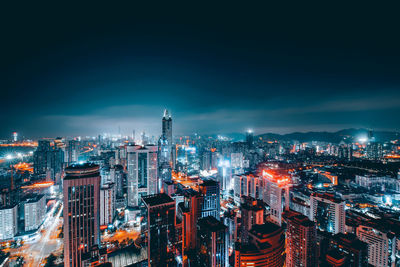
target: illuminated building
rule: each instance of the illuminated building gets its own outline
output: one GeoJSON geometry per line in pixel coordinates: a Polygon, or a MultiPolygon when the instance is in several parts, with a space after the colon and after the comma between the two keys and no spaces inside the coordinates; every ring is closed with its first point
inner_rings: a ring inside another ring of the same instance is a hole
{"type": "Polygon", "coordinates": [[[220,220],[220,189],[219,184],[217,181],[211,180],[204,180],[202,184],[199,185],[199,191],[203,199],[202,198],[201,209],[201,217],[213,216],[214,217],[218,220],[220,220]]]}
{"type": "Polygon", "coordinates": [[[242,243],[248,243],[249,236],[249,232],[254,225],[260,225],[264,224],[264,210],[265,208],[261,200],[257,200],[251,197],[243,197],[240,209],[241,213],[240,239],[242,243]]]}
{"type": "Polygon", "coordinates": [[[224,224],[212,216],[208,216],[200,219],[197,224],[197,248],[198,262],[199,266],[210,267],[208,266],[217,267],[227,267],[228,259],[228,254],[226,241],[227,228],[224,224]]]}
{"type": "Polygon", "coordinates": [[[235,175],[234,178],[234,200],[237,204],[241,202],[241,197],[243,196],[247,196],[252,197],[256,199],[261,199],[262,197],[262,180],[259,176],[255,175],[252,173],[248,173],[240,175],[235,175]]]}
{"type": "Polygon", "coordinates": [[[358,238],[368,244],[368,263],[374,266],[395,266],[396,258],[397,247],[399,242],[394,234],[389,232],[382,231],[376,228],[368,226],[361,225],[357,227],[356,234],[358,238]]]}
{"type": "Polygon", "coordinates": [[[10,206],[7,206],[0,208],[0,240],[3,241],[14,238],[18,231],[18,205],[14,205],[10,206]]]}
{"type": "Polygon", "coordinates": [[[336,234],[345,232],[345,202],[340,199],[336,198],[333,194],[324,193],[324,194],[317,193],[313,193],[310,198],[310,219],[316,222],[316,225],[319,230],[328,232],[336,234]]]}
{"type": "MultiPolygon", "coordinates": [[[[334,235],[330,238],[330,242],[329,246],[331,250],[333,249],[339,251],[345,258],[346,266],[357,267],[368,266],[368,247],[367,243],[361,241],[353,234],[347,234],[339,233],[334,235]]],[[[374,266],[379,266],[378,264],[374,266]]],[[[386,266],[385,264],[381,266],[386,266]]]]}
{"type": "Polygon", "coordinates": [[[162,120],[162,136],[163,136],[167,139],[168,143],[171,146],[173,144],[172,133],[172,118],[167,109],[165,109],[164,112],[162,120]]]}
{"type": "Polygon", "coordinates": [[[69,140],[66,142],[65,155],[65,161],[67,166],[77,162],[78,161],[79,153],[79,142],[75,140],[69,140]]]}
{"type": "Polygon", "coordinates": [[[45,176],[47,171],[48,165],[48,155],[51,149],[50,142],[49,140],[39,140],[38,142],[38,146],[33,156],[34,168],[34,174],[40,176],[45,176]]]}
{"type": "Polygon", "coordinates": [[[134,145],[127,147],[127,152],[128,156],[127,165],[128,174],[127,179],[127,193],[128,201],[127,203],[129,207],[136,207],[140,205],[139,201],[142,196],[154,194],[158,193],[157,161],[157,147],[149,145],[150,146],[140,146],[134,145]]]}
{"type": "Polygon", "coordinates": [[[64,266],[83,266],[82,262],[91,251],[92,247],[100,244],[100,234],[99,230],[100,222],[100,179],[99,166],[94,164],[87,163],[80,165],[71,165],[65,169],[65,176],[63,180],[63,184],[64,206],[63,210],[64,226],[64,266]]]}
{"type": "Polygon", "coordinates": [[[121,198],[123,197],[124,174],[123,167],[122,165],[116,165],[110,169],[110,173],[111,181],[116,184],[115,185],[116,197],[121,198]]]}
{"type": "Polygon", "coordinates": [[[218,164],[218,179],[220,183],[221,186],[222,184],[221,190],[222,188],[223,193],[227,195],[232,188],[233,190],[232,176],[232,172],[230,166],[230,161],[225,159],[221,159],[218,164]]]}
{"type": "Polygon", "coordinates": [[[306,216],[296,212],[290,211],[285,214],[287,224],[286,239],[287,244],[286,253],[286,266],[291,267],[301,266],[308,267],[317,266],[316,245],[316,230],[315,223],[309,220],[306,216]]]}
{"type": "Polygon", "coordinates": [[[284,208],[289,209],[290,202],[289,195],[290,197],[289,191],[291,179],[286,170],[263,170],[263,187],[264,185],[263,198],[264,202],[268,204],[270,208],[270,215],[269,219],[276,224],[281,225],[282,221],[282,213],[284,208]]]}
{"type": "Polygon", "coordinates": [[[51,143],[50,140],[38,140],[38,146],[33,156],[34,169],[34,173],[37,177],[41,178],[45,178],[48,180],[52,180],[59,184],[63,168],[64,153],[61,148],[57,147],[56,145],[51,143]]]}
{"type": "Polygon", "coordinates": [[[355,183],[360,186],[369,190],[376,190],[384,192],[389,189],[390,190],[400,193],[400,180],[393,177],[388,176],[384,176],[369,174],[365,175],[356,175],[355,178],[355,183]]]}
{"type": "Polygon", "coordinates": [[[235,248],[235,267],[250,266],[259,267],[263,266],[276,267],[283,267],[285,263],[285,234],[282,228],[272,223],[268,222],[261,225],[254,225],[249,232],[249,243],[236,243],[235,248]]]}
{"type": "Polygon", "coordinates": [[[115,188],[115,184],[111,183],[112,184],[106,184],[101,186],[100,191],[100,226],[112,224],[115,213],[116,208],[115,207],[116,193],[115,188]]]}
{"type": "Polygon", "coordinates": [[[46,205],[46,199],[44,195],[28,195],[22,199],[23,212],[24,216],[24,231],[30,231],[38,229],[41,224],[43,223],[46,213],[47,208],[46,205]]]}
{"type": "Polygon", "coordinates": [[[158,166],[159,184],[159,190],[161,190],[162,184],[162,183],[167,182],[171,182],[172,178],[171,157],[171,151],[172,147],[168,142],[167,138],[165,136],[161,136],[158,143],[158,166]]]}
{"type": "Polygon", "coordinates": [[[143,211],[143,220],[141,224],[142,234],[147,245],[148,266],[174,266],[174,246],[176,241],[175,234],[175,202],[172,198],[162,192],[161,194],[157,194],[144,196],[142,198],[145,208],[143,211]]]}

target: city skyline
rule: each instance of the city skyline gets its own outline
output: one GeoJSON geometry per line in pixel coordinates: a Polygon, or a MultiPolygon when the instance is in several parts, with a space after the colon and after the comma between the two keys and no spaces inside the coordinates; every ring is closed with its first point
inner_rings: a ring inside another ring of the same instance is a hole
{"type": "Polygon", "coordinates": [[[17,15],[10,11],[10,27],[5,29],[1,65],[2,72],[1,91],[4,98],[0,135],[6,138],[13,130],[28,136],[96,135],[103,132],[144,131],[157,136],[160,132],[157,119],[165,107],[172,111],[176,134],[242,132],[250,128],[259,133],[271,132],[282,133],[301,131],[334,131],[346,128],[367,128],[390,130],[399,130],[400,118],[392,115],[400,112],[400,94],[398,38],[395,34],[397,18],[388,11],[370,7],[347,6],[347,10],[339,10],[340,20],[335,12],[317,12],[304,6],[289,10],[282,17],[278,6],[264,5],[257,8],[233,6],[227,8],[217,5],[211,10],[195,6],[197,12],[183,12],[171,6],[148,14],[144,6],[127,6],[124,11],[97,7],[95,12],[87,12],[91,7],[82,6],[80,10],[70,13],[67,8],[52,12],[51,8],[42,9],[35,7],[27,12],[20,10],[17,15]]]}

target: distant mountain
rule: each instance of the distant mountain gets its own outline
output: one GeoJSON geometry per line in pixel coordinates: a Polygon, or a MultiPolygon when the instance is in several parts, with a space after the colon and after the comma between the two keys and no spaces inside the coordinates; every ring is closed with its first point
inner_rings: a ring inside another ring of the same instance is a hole
{"type": "MultiPolygon", "coordinates": [[[[300,142],[319,141],[325,142],[338,143],[343,140],[348,140],[350,141],[355,140],[361,137],[368,137],[368,129],[357,129],[351,128],[349,129],[345,129],[335,132],[325,132],[327,131],[319,132],[296,132],[282,135],[273,133],[267,133],[256,136],[265,139],[272,140],[287,141],[296,140],[300,142]]],[[[373,134],[377,142],[383,142],[393,140],[400,138],[400,133],[396,132],[384,131],[373,131],[373,134]]]]}

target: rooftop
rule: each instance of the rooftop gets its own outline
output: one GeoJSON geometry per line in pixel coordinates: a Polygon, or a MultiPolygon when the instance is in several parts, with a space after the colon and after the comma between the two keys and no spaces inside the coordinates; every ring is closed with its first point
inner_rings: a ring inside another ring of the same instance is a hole
{"type": "Polygon", "coordinates": [[[143,202],[147,205],[145,206],[155,206],[170,203],[175,201],[171,198],[171,197],[164,193],[159,193],[161,194],[156,194],[144,196],[142,198],[143,202]]]}
{"type": "Polygon", "coordinates": [[[204,218],[201,218],[198,222],[198,226],[203,229],[209,229],[213,232],[215,232],[221,230],[225,230],[227,227],[221,222],[214,217],[212,216],[208,216],[204,218]]]}

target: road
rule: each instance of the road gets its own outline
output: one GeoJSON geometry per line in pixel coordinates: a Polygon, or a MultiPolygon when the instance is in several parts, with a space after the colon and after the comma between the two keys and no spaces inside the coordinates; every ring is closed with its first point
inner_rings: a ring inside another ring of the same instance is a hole
{"type": "Polygon", "coordinates": [[[59,229],[62,225],[62,219],[60,218],[62,210],[61,208],[56,215],[54,216],[51,215],[55,212],[52,210],[48,213],[49,215],[43,225],[39,239],[31,243],[26,243],[21,247],[17,249],[10,250],[11,256],[23,256],[27,266],[32,267],[41,266],[44,260],[48,256],[61,248],[62,243],[62,239],[57,238],[59,233],[59,229]]]}

